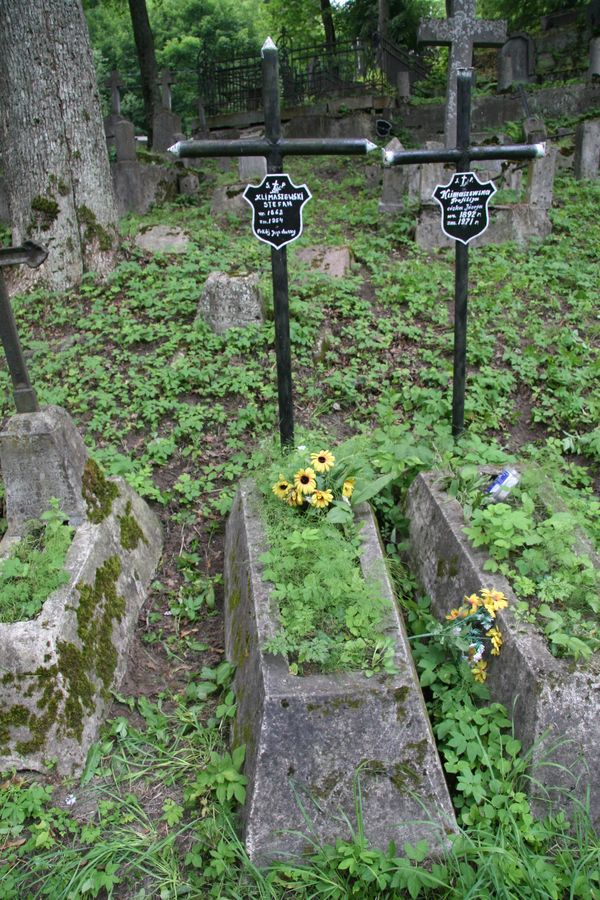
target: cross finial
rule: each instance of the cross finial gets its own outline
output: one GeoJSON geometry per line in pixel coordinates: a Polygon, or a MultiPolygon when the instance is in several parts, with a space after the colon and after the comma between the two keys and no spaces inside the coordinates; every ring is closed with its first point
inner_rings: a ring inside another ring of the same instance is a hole
{"type": "Polygon", "coordinates": [[[162,99],[162,104],[166,109],[171,110],[172,106],[172,98],[171,85],[177,83],[174,75],[170,69],[163,69],[161,75],[162,99]]]}
{"type": "Polygon", "coordinates": [[[109,78],[106,83],[106,86],[110,89],[111,95],[111,113],[113,114],[120,115],[120,88],[124,87],[117,70],[112,70],[109,78]]]}

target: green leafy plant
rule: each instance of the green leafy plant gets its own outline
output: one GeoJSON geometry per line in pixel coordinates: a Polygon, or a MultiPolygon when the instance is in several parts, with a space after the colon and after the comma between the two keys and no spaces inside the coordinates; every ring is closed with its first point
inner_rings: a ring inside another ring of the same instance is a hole
{"type": "Polygon", "coordinates": [[[74,529],[66,524],[57,499],[52,499],[49,510],[41,514],[40,520],[28,523],[23,535],[10,552],[9,556],[0,562],[0,622],[15,622],[34,618],[39,614],[46,599],[59,587],[69,581],[69,575],[64,568],[65,559],[72,540],[74,529]]]}

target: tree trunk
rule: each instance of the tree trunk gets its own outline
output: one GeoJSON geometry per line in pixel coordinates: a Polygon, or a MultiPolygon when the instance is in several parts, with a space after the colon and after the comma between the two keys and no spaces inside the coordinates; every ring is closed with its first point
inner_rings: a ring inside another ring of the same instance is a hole
{"type": "Polygon", "coordinates": [[[93,270],[104,275],[114,264],[115,227],[117,218],[95,73],[85,19],[79,0],[0,0],[0,148],[7,187],[14,244],[33,238],[49,249],[48,259],[31,280],[42,281],[54,289],[66,289],[78,283],[84,271],[93,270]]]}
{"type": "Polygon", "coordinates": [[[144,109],[149,146],[152,147],[154,115],[160,103],[158,91],[158,72],[156,60],[153,34],[151,29],[145,0],[128,0],[134,37],[140,70],[144,109]]]}
{"type": "Polygon", "coordinates": [[[321,10],[321,16],[325,33],[325,40],[327,49],[330,53],[335,50],[336,39],[331,7],[330,0],[320,0],[321,10]]]}

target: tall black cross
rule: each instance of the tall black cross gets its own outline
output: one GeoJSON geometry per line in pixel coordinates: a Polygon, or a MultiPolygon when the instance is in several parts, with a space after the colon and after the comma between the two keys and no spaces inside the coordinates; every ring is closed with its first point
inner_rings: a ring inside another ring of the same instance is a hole
{"type": "Polygon", "coordinates": [[[504,45],[507,38],[506,22],[501,20],[478,20],[475,12],[476,0],[447,0],[448,19],[421,19],[418,31],[418,44],[450,46],[447,97],[445,112],[445,145],[450,148],[456,141],[457,95],[457,73],[459,68],[467,68],[472,65],[473,47],[478,46],[491,47],[504,45]]]}
{"type": "MultiPolygon", "coordinates": [[[[471,93],[472,69],[459,69],[457,76],[457,147],[437,150],[384,151],[384,165],[391,166],[437,162],[454,163],[458,172],[468,172],[472,160],[496,160],[535,159],[545,155],[545,144],[476,147],[470,145],[471,93]]],[[[466,371],[466,345],[468,278],[468,244],[456,239],[455,252],[455,301],[452,430],[454,437],[458,437],[464,429],[464,406],[466,371]]]]}
{"type": "Polygon", "coordinates": [[[16,326],[1,267],[7,265],[13,265],[25,263],[32,268],[38,267],[46,258],[48,254],[46,249],[31,241],[26,241],[23,246],[0,249],[0,336],[4,349],[13,386],[13,395],[18,413],[27,413],[40,411],[36,396],[30,381],[16,326]]]}
{"type": "MultiPolygon", "coordinates": [[[[262,48],[263,99],[265,130],[265,138],[215,141],[181,141],[170,148],[170,152],[179,158],[206,157],[219,157],[262,156],[267,158],[268,174],[282,173],[283,156],[328,155],[364,155],[377,147],[367,139],[286,139],[281,136],[278,51],[272,40],[268,38],[262,48]]],[[[286,246],[280,248],[272,247],[271,252],[279,410],[279,426],[282,445],[293,445],[294,434],[289,317],[288,282],[286,246]]]]}

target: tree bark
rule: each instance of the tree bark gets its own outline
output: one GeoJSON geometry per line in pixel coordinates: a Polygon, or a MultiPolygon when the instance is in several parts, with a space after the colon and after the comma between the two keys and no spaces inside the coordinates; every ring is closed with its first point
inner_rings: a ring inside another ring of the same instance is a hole
{"type": "Polygon", "coordinates": [[[152,146],[154,117],[156,110],[160,104],[158,89],[158,73],[153,34],[151,29],[145,0],[128,0],[134,37],[140,70],[144,109],[149,146],[152,146]]]}
{"type": "Polygon", "coordinates": [[[0,0],[0,148],[6,181],[14,244],[30,239],[43,243],[49,251],[48,259],[28,282],[42,281],[53,289],[66,289],[77,284],[86,269],[105,274],[113,266],[117,216],[95,73],[85,19],[79,0],[0,0]]]}
{"type": "Polygon", "coordinates": [[[321,12],[321,16],[325,33],[325,38],[326,46],[328,51],[334,51],[336,42],[335,32],[332,14],[332,10],[330,0],[320,0],[321,12]]]}

